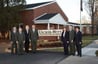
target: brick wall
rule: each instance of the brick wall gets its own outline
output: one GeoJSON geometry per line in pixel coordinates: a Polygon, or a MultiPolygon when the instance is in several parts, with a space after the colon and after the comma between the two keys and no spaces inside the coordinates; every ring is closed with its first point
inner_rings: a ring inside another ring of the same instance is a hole
{"type": "MultiPolygon", "coordinates": [[[[58,3],[52,3],[54,4],[49,4],[49,5],[37,8],[36,9],[28,10],[21,11],[20,15],[21,14],[22,21],[24,25],[28,24],[30,26],[30,28],[33,23],[34,23],[33,20],[37,17],[45,13],[60,13],[67,22],[68,20],[68,18],[67,17],[60,8],[57,4],[58,3]]],[[[36,24],[37,29],[47,29],[47,24],[36,24]]],[[[45,37],[40,37],[40,39],[53,40],[57,40],[57,37],[51,37],[47,36],[45,37]]],[[[57,25],[53,24],[49,26],[54,27],[55,30],[57,27],[57,25]]],[[[64,26],[60,25],[60,29],[64,26]]]]}

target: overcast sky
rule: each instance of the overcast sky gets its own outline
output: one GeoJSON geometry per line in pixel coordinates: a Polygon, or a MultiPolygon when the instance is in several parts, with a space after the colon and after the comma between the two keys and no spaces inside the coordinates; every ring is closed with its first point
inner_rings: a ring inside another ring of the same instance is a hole
{"type": "MultiPolygon", "coordinates": [[[[56,0],[57,3],[58,3],[58,4],[67,16],[68,17],[70,22],[77,22],[77,19],[78,21],[80,20],[80,0],[56,0]]],[[[47,1],[53,1],[53,0],[26,0],[27,1],[27,4],[32,4],[32,3],[47,2],[47,1]]],[[[82,12],[82,16],[84,16],[88,18],[88,16],[85,10],[84,10],[84,12],[82,12]]],[[[54,1],[55,1],[55,0],[54,1]]]]}

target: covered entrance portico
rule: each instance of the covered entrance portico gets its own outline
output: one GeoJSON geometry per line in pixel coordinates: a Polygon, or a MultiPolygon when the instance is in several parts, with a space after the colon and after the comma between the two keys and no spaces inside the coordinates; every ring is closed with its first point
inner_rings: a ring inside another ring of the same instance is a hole
{"type": "Polygon", "coordinates": [[[61,26],[67,25],[67,23],[62,16],[58,13],[52,13],[48,14],[45,14],[36,18],[34,21],[35,24],[47,24],[47,28],[48,30],[51,29],[51,26],[49,25],[54,24],[59,26],[55,29],[59,29],[61,27],[58,25],[63,25],[61,26]]]}

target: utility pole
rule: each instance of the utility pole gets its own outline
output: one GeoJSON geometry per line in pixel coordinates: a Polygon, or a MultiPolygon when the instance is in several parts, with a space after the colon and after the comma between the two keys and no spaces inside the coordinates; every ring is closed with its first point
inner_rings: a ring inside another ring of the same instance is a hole
{"type": "Polygon", "coordinates": [[[82,26],[81,17],[81,13],[83,10],[83,2],[84,1],[80,0],[80,31],[82,31],[82,26]]]}
{"type": "Polygon", "coordinates": [[[92,0],[91,5],[91,20],[92,28],[91,33],[92,31],[92,37],[94,34],[94,6],[95,0],[92,0]]]}

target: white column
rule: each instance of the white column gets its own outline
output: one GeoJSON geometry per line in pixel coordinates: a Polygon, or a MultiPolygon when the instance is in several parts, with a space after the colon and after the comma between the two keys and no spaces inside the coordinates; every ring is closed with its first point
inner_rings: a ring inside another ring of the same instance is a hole
{"type": "Polygon", "coordinates": [[[48,23],[47,28],[49,31],[50,27],[50,23],[48,23]]]}
{"type": "Polygon", "coordinates": [[[58,23],[58,30],[60,28],[58,23]]]}
{"type": "MultiPolygon", "coordinates": [[[[60,38],[60,36],[57,36],[58,41],[60,38]]],[[[58,30],[60,28],[58,23],[58,30]]]]}

